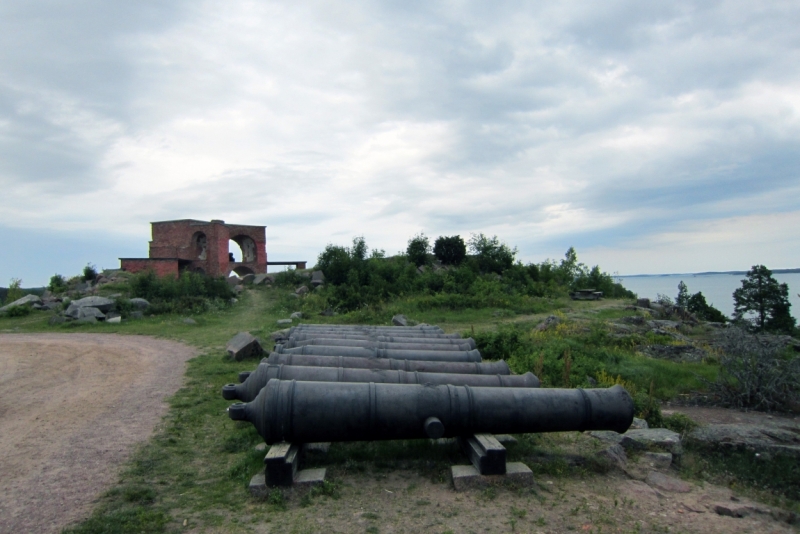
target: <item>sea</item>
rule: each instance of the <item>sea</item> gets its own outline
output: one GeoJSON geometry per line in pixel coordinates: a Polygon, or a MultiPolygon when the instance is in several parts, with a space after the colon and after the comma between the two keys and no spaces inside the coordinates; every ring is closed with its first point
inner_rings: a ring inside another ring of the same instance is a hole
{"type": "MultiPolygon", "coordinates": [[[[668,295],[674,301],[678,293],[678,285],[681,280],[686,284],[690,295],[698,292],[702,292],[707,302],[729,317],[733,314],[734,304],[732,295],[735,289],[741,287],[741,280],[745,278],[745,274],[714,273],[716,274],[676,274],[654,275],[617,276],[613,278],[626,288],[636,293],[641,298],[649,298],[653,301],[660,294],[668,295]]],[[[789,290],[789,298],[791,305],[791,313],[793,317],[800,319],[800,273],[773,273],[773,277],[780,283],[787,283],[789,290]]]]}

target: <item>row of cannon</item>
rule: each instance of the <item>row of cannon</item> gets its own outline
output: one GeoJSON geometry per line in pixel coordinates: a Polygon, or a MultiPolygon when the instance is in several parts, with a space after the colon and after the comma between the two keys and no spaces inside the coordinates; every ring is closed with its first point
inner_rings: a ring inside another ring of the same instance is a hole
{"type": "Polygon", "coordinates": [[[242,401],[229,406],[229,418],[252,423],[266,443],[289,442],[298,443],[455,437],[481,433],[519,433],[579,430],[627,430],[633,420],[633,402],[626,391],[618,386],[607,389],[539,389],[539,379],[531,373],[512,375],[505,361],[483,362],[474,340],[447,333],[435,326],[397,327],[302,325],[292,328],[269,356],[261,361],[255,370],[239,374],[240,384],[226,384],[222,391],[224,399],[242,401]]]}

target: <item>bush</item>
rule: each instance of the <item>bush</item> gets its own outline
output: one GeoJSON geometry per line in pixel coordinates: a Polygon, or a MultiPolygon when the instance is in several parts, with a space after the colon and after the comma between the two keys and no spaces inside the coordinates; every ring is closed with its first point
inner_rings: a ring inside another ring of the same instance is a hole
{"type": "Polygon", "coordinates": [[[60,274],[54,274],[50,279],[49,283],[47,287],[50,292],[55,293],[61,293],[67,290],[68,287],[66,279],[60,274]]]}
{"type": "Polygon", "coordinates": [[[21,287],[22,280],[17,278],[12,278],[10,282],[9,287],[7,291],[5,301],[7,305],[18,300],[24,296],[24,293],[21,287]]]}
{"type": "Polygon", "coordinates": [[[491,273],[500,274],[514,264],[514,259],[517,253],[517,248],[512,249],[506,244],[501,242],[497,236],[488,237],[481,233],[476,235],[472,235],[469,241],[469,247],[471,252],[475,255],[479,270],[483,273],[491,273]]]}
{"type": "Polygon", "coordinates": [[[186,271],[177,278],[171,277],[158,277],[153,271],[146,271],[132,276],[129,282],[131,297],[137,297],[147,299],[152,305],[147,311],[154,314],[169,313],[201,313],[211,308],[212,303],[216,301],[218,306],[229,301],[234,295],[232,290],[224,278],[216,278],[196,273],[186,271]]]}
{"type": "Polygon", "coordinates": [[[98,274],[95,266],[89,263],[82,269],[83,271],[82,278],[84,282],[88,282],[96,280],[98,274]]]}
{"type": "Polygon", "coordinates": [[[702,292],[699,292],[688,297],[687,304],[687,310],[703,320],[707,321],[724,323],[728,321],[727,317],[720,311],[711,305],[708,304],[702,292]]]}
{"type": "Polygon", "coordinates": [[[429,256],[431,249],[429,241],[427,237],[424,233],[420,233],[409,240],[408,245],[406,250],[406,254],[411,262],[415,264],[417,267],[430,264],[430,260],[429,256]]]}
{"type": "Polygon", "coordinates": [[[13,306],[5,311],[5,315],[8,317],[24,317],[30,315],[32,312],[32,308],[28,306],[13,306]]]}
{"type": "Polygon", "coordinates": [[[788,353],[787,349],[776,338],[751,334],[741,328],[731,327],[725,333],[721,347],[724,353],[720,360],[720,371],[717,380],[709,384],[711,393],[718,402],[726,406],[759,410],[770,410],[789,411],[800,404],[800,357],[788,353]]]}
{"type": "Polygon", "coordinates": [[[433,252],[437,259],[444,265],[458,265],[462,263],[466,256],[466,245],[460,235],[446,237],[442,236],[438,237],[434,243],[433,252]]]}

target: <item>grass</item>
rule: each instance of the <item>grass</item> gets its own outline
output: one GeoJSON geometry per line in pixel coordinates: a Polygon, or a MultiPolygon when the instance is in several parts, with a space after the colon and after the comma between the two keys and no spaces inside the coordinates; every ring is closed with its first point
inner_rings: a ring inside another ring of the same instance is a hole
{"type": "MultiPolygon", "coordinates": [[[[236,332],[247,331],[264,338],[277,328],[276,321],[297,310],[308,313],[314,302],[292,298],[286,288],[261,288],[243,293],[237,306],[193,316],[197,325],[184,324],[184,315],[164,315],[117,323],[47,325],[50,314],[37,312],[25,317],[0,318],[0,332],[87,332],[147,335],[176,340],[197,347],[200,355],[188,362],[185,385],[169,400],[170,410],[151,439],[139,448],[122,471],[118,485],[103,496],[91,518],[67,531],[71,533],[170,532],[182,528],[240,530],[249,522],[267,522],[288,508],[284,493],[273,490],[262,503],[249,498],[246,485],[252,476],[263,468],[263,453],[254,449],[262,441],[250,424],[231,421],[226,414],[227,403],[220,395],[222,385],[237,381],[238,372],[255,366],[257,362],[237,363],[226,359],[223,346],[236,332]]],[[[632,388],[659,398],[670,398],[702,387],[698,376],[713,379],[718,371],[713,363],[686,364],[648,358],[636,352],[642,344],[669,341],[641,336],[614,337],[604,321],[633,314],[622,309],[620,301],[582,302],[535,299],[516,309],[496,307],[472,309],[427,308],[431,299],[411,297],[381,306],[332,317],[313,316],[305,322],[388,324],[393,314],[404,313],[415,320],[439,325],[447,331],[473,335],[485,356],[506,358],[516,373],[535,371],[549,386],[587,386],[601,371],[625,381],[632,388]],[[536,332],[535,325],[552,312],[561,315],[563,323],[551,331],[536,332]]],[[[378,477],[399,470],[411,470],[436,483],[445,483],[450,465],[466,462],[455,443],[439,445],[421,441],[334,443],[324,459],[309,457],[308,467],[327,466],[331,481],[302,498],[300,506],[311,506],[318,499],[337,499],[341,481],[350,473],[366,473],[378,477]]],[[[507,445],[509,460],[526,462],[538,477],[592,477],[608,468],[592,458],[600,442],[575,433],[517,436],[518,443],[507,445]]],[[[746,458],[730,461],[697,455],[684,467],[688,476],[722,472],[737,484],[762,488],[763,478],[753,479],[752,461],[746,458]]],[[[795,473],[791,465],[775,464],[776,486],[792,483],[785,473],[795,473]]],[[[511,520],[521,521],[525,514],[512,508],[511,520]]],[[[419,498],[415,504],[425,510],[431,502],[419,498]]],[[[671,425],[686,427],[687,421],[669,420],[671,425]]],[[[795,493],[787,493],[786,498],[797,499],[795,493]]]]}

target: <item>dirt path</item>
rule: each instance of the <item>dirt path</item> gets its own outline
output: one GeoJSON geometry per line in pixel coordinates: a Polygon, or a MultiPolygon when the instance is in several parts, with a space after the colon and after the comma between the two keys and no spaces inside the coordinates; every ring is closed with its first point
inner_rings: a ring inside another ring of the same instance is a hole
{"type": "Polygon", "coordinates": [[[23,532],[60,532],[67,524],[89,515],[93,501],[116,481],[120,465],[129,457],[134,445],[147,439],[166,410],[165,398],[181,386],[186,361],[195,355],[195,350],[179,343],[145,337],[96,334],[0,334],[0,481],[0,533],[23,532]]]}

